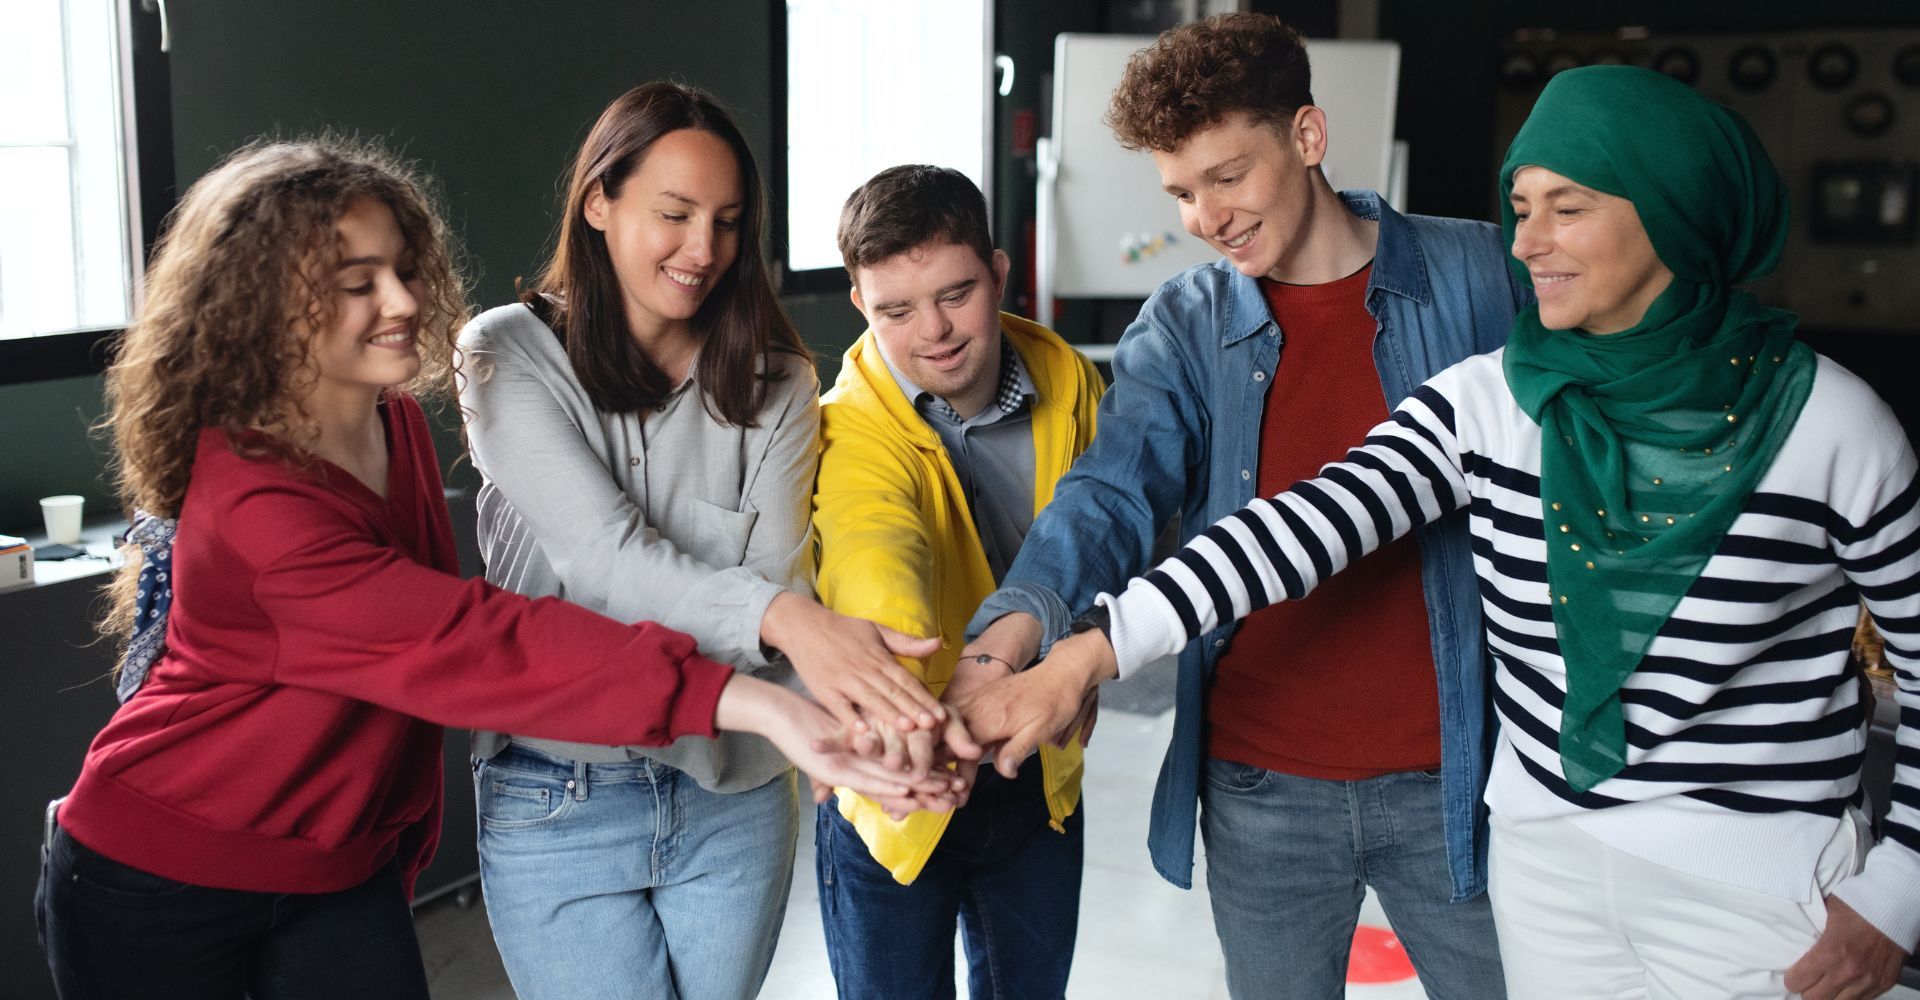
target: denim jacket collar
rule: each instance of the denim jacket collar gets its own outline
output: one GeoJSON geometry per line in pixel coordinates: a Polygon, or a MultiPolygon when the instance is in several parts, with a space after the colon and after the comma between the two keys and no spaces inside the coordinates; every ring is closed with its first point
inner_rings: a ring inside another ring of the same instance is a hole
{"type": "Polygon", "coordinates": [[[1406,218],[1392,208],[1378,193],[1368,190],[1354,190],[1339,192],[1349,210],[1359,217],[1379,223],[1376,251],[1367,293],[1370,311],[1377,291],[1389,292],[1403,296],[1422,306],[1432,304],[1432,294],[1419,235],[1406,218]]]}
{"type": "MultiPolygon", "coordinates": [[[[1364,219],[1380,223],[1366,298],[1369,312],[1377,314],[1376,292],[1388,292],[1402,296],[1422,306],[1430,305],[1432,296],[1419,237],[1408,221],[1371,190],[1340,191],[1340,196],[1350,212],[1364,219]]],[[[1223,261],[1218,265],[1233,272],[1231,311],[1220,343],[1224,348],[1262,332],[1274,320],[1257,279],[1244,276],[1223,261]]]]}

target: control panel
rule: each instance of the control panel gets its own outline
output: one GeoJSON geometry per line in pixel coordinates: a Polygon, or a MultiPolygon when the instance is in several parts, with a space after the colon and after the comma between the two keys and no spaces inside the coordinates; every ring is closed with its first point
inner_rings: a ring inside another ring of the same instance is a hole
{"type": "Polygon", "coordinates": [[[1496,110],[1496,164],[1550,76],[1576,66],[1625,63],[1655,68],[1741,113],[1754,127],[1790,188],[1793,222],[1781,267],[1753,290],[1771,304],[1795,310],[1809,328],[1920,332],[1920,29],[1858,29],[1750,34],[1663,34],[1625,27],[1609,33],[1520,30],[1502,42],[1496,110]]]}

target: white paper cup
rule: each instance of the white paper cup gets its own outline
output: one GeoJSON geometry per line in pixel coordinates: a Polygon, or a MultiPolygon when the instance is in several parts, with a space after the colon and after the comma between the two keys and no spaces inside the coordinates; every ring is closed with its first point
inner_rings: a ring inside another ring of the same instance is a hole
{"type": "Polygon", "coordinates": [[[59,495],[40,499],[47,534],[51,542],[72,545],[80,542],[84,497],[77,495],[59,495]]]}

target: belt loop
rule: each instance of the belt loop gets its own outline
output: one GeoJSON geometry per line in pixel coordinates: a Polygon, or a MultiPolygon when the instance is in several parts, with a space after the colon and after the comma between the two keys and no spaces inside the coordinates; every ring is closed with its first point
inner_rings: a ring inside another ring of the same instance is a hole
{"type": "Polygon", "coordinates": [[[574,777],[568,784],[576,801],[586,801],[588,797],[588,774],[589,766],[586,761],[576,760],[574,764],[574,777]]]}
{"type": "Polygon", "coordinates": [[[50,850],[53,842],[55,832],[58,827],[57,816],[58,807],[65,801],[66,795],[49,801],[45,811],[43,831],[43,847],[50,850]]]}

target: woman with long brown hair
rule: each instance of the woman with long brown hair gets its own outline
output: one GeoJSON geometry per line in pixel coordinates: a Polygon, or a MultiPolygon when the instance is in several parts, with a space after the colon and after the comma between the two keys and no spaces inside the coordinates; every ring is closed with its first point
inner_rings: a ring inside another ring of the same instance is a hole
{"type": "Polygon", "coordinates": [[[838,727],[801,697],[696,654],[692,639],[655,624],[625,625],[561,602],[532,600],[460,578],[426,418],[411,392],[447,389],[463,300],[441,222],[406,168],[368,148],[329,140],[252,145],[194,184],[174,214],[148,275],[146,301],[105,381],[124,501],[142,512],[143,549],[128,568],[108,628],[138,630],[123,670],[123,704],[94,742],[44,851],[37,910],[56,985],[63,998],[426,997],[425,979],[406,903],[415,877],[432,856],[439,830],[441,724],[501,728],[591,742],[659,744],[737,727],[762,732],[813,773],[901,788],[898,773],[843,752],[821,752],[838,727]]]}
{"type": "MultiPolygon", "coordinates": [[[[826,610],[811,599],[812,538],[808,527],[819,419],[813,363],[772,290],[761,246],[767,200],[752,154],[729,113],[708,94],[680,83],[654,82],[631,89],[604,109],[576,155],[551,262],[518,302],[483,313],[460,336],[475,375],[461,390],[475,465],[485,479],[479,499],[481,541],[490,580],[527,595],[556,595],[621,620],[656,620],[693,635],[703,650],[742,671],[807,690],[856,728],[869,716],[889,728],[933,727],[941,707],[893,658],[936,648],[826,610]]],[[[515,731],[477,734],[475,770],[483,885],[497,945],[521,997],[679,996],[693,1000],[754,996],[767,972],[789,889],[797,831],[797,783],[777,748],[758,738],[733,733],[651,749],[536,739],[515,731]]]]}

